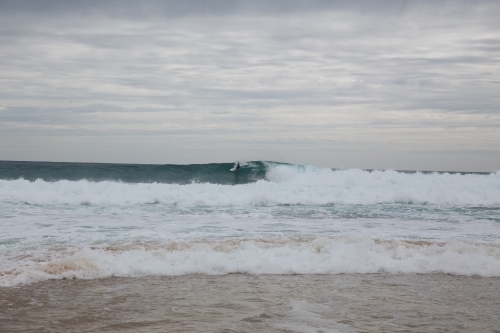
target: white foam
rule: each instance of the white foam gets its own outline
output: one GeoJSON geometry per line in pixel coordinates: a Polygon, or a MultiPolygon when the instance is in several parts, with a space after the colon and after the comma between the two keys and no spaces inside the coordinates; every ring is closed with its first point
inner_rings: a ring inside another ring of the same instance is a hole
{"type": "Polygon", "coordinates": [[[369,172],[358,169],[342,170],[334,170],[311,166],[279,165],[270,167],[266,178],[276,183],[291,184],[299,187],[327,188],[331,189],[334,196],[333,203],[337,202],[358,204],[388,202],[436,203],[437,204],[457,204],[498,205],[500,201],[500,172],[485,175],[473,174],[465,174],[433,173],[429,174],[419,173],[405,173],[393,171],[376,171],[369,172]]]}
{"type": "Polygon", "coordinates": [[[156,203],[185,206],[249,206],[291,204],[322,205],[339,203],[360,204],[392,203],[396,202],[459,205],[478,205],[491,206],[500,204],[500,173],[486,175],[466,174],[408,174],[390,171],[337,170],[285,165],[269,166],[267,175],[268,181],[259,181],[255,183],[235,186],[211,184],[191,184],[187,185],[148,183],[133,184],[107,181],[91,182],[85,180],[48,182],[41,180],[31,182],[23,179],[13,180],[0,180],[0,202],[17,202],[33,204],[61,204],[122,205],[156,203]]]}
{"type": "Polygon", "coordinates": [[[330,309],[326,306],[322,304],[316,304],[308,302],[304,300],[294,300],[290,302],[291,309],[286,315],[282,322],[276,323],[272,326],[291,332],[314,333],[320,332],[331,333],[355,333],[355,331],[348,326],[338,323],[327,316],[323,316],[322,313],[328,313],[330,309]]]}
{"type": "Polygon", "coordinates": [[[344,235],[332,238],[294,239],[287,238],[228,240],[203,240],[187,242],[145,243],[124,244],[111,247],[96,247],[84,246],[77,248],[57,248],[39,249],[31,254],[12,258],[4,258],[0,264],[0,286],[9,286],[46,280],[67,278],[94,279],[114,276],[119,277],[137,277],[149,275],[224,274],[234,273],[257,274],[309,274],[372,273],[385,272],[394,274],[407,273],[416,273],[425,274],[440,273],[471,276],[500,277],[500,244],[472,243],[462,241],[432,242],[393,240],[380,240],[364,237],[344,235]]]}
{"type": "Polygon", "coordinates": [[[427,203],[431,204],[491,206],[500,205],[500,173],[486,175],[466,174],[409,174],[387,171],[339,170],[335,171],[308,166],[278,165],[270,165],[267,174],[268,181],[259,181],[255,183],[235,186],[211,184],[191,184],[185,185],[150,183],[135,184],[105,181],[100,182],[78,181],[67,181],[47,182],[40,180],[32,182],[25,180],[0,180],[0,202],[39,204],[104,205],[122,205],[156,203],[184,206],[248,206],[294,204],[313,205],[323,205],[341,203],[349,204],[404,203],[427,203]]]}

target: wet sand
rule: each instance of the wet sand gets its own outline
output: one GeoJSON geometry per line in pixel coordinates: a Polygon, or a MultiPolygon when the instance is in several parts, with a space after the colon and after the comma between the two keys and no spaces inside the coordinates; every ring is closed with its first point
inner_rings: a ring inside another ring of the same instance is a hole
{"type": "Polygon", "coordinates": [[[500,332],[500,278],[485,278],[442,275],[396,275],[374,274],[338,275],[254,275],[232,274],[223,276],[194,275],[174,277],[112,278],[96,280],[55,280],[29,285],[0,289],[0,332],[12,332],[500,332]]]}

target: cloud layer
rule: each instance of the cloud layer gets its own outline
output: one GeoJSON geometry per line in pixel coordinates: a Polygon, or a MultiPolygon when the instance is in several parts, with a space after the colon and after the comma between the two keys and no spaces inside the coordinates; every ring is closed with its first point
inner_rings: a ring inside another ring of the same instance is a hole
{"type": "Polygon", "coordinates": [[[500,129],[500,6],[495,2],[352,2],[348,4],[328,1],[293,2],[184,1],[131,3],[121,2],[1,1],[0,9],[0,129],[0,159],[57,160],[159,163],[197,163],[238,158],[281,159],[291,162],[320,164],[335,167],[382,167],[463,170],[500,170],[500,129]]]}

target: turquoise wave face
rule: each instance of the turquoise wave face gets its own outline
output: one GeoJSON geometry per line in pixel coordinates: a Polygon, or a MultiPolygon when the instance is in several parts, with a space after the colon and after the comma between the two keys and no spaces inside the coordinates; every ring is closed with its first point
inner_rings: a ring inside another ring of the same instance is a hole
{"type": "Polygon", "coordinates": [[[162,165],[118,164],[80,163],[34,162],[16,162],[0,161],[0,179],[9,180],[22,179],[33,181],[40,179],[48,181],[68,180],[72,181],[85,180],[97,182],[102,181],[119,181],[129,183],[164,183],[173,184],[208,183],[228,185],[249,184],[265,178],[267,166],[261,161],[242,163],[241,168],[234,172],[229,171],[235,165],[231,163],[222,163],[179,165],[168,164],[162,165]]]}

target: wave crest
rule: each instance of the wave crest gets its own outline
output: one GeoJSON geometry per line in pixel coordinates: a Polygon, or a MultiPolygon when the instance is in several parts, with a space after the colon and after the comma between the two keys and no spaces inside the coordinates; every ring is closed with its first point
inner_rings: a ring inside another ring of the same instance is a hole
{"type": "Polygon", "coordinates": [[[86,180],[72,181],[64,180],[49,182],[42,180],[30,181],[21,179],[15,180],[0,180],[0,202],[26,203],[30,204],[115,205],[146,204],[159,203],[167,205],[192,206],[233,206],[288,205],[368,204],[387,203],[414,203],[456,205],[495,206],[500,205],[500,172],[487,175],[467,174],[431,174],[415,173],[411,174],[392,171],[335,170],[305,166],[281,165],[269,164],[267,168],[266,179],[252,183],[233,186],[208,183],[173,184],[157,183],[127,183],[111,181],[90,182],[86,180]]]}

